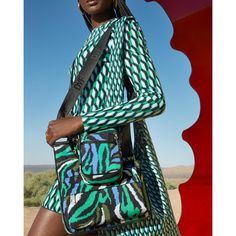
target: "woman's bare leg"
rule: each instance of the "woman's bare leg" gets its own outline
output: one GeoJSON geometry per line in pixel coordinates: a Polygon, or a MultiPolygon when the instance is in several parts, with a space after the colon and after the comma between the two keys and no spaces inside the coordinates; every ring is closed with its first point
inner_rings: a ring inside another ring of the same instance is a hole
{"type": "MultiPolygon", "coordinates": [[[[51,211],[43,207],[40,207],[40,208],[33,223],[27,236],[66,236],[70,235],[65,231],[63,223],[61,218],[61,214],[51,211]]],[[[98,234],[96,233],[90,233],[89,236],[95,236],[98,234]]]]}

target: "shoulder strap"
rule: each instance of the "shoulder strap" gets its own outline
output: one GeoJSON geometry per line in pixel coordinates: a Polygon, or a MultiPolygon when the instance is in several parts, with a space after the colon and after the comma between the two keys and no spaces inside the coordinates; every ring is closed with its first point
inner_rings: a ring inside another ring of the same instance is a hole
{"type": "Polygon", "coordinates": [[[108,28],[99,41],[93,50],[88,56],[86,61],[80,71],[66,95],[57,115],[57,119],[69,114],[75,103],[78,98],[82,93],[82,91],[91,75],[99,60],[104,50],[110,35],[113,26],[115,22],[115,20],[108,28]]]}
{"type": "MultiPolygon", "coordinates": [[[[70,112],[79,96],[82,94],[82,91],[91,75],[99,60],[106,45],[110,35],[114,22],[113,22],[102,36],[101,38],[93,50],[88,56],[86,61],[80,71],[78,75],[77,75],[62,104],[57,115],[57,119],[65,116],[70,112]]],[[[120,125],[120,132],[122,143],[121,148],[123,156],[132,156],[133,152],[131,137],[130,132],[130,124],[120,125]]],[[[125,88],[126,86],[128,100],[132,99],[134,96],[133,88],[127,76],[124,78],[125,88]]]]}
{"type": "MultiPolygon", "coordinates": [[[[129,157],[133,155],[133,150],[131,136],[130,127],[130,123],[124,125],[120,125],[119,130],[120,139],[122,140],[121,147],[122,155],[125,157],[129,157]]],[[[128,101],[135,97],[135,93],[131,84],[129,80],[127,75],[126,74],[124,78],[124,82],[127,92],[127,97],[128,101]]]]}

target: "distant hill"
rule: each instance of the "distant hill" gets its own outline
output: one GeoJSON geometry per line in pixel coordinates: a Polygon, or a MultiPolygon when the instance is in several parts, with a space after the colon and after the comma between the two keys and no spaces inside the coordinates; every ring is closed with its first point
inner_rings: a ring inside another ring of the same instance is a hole
{"type": "Polygon", "coordinates": [[[194,166],[177,166],[173,167],[164,167],[162,168],[163,172],[163,174],[164,174],[166,178],[183,178],[183,179],[190,176],[192,174],[194,166]]]}
{"type": "Polygon", "coordinates": [[[182,183],[186,182],[191,176],[194,168],[194,166],[178,166],[174,167],[168,167],[162,168],[163,173],[165,180],[165,181],[177,186],[182,183]]]}
{"type": "Polygon", "coordinates": [[[29,172],[27,171],[32,172],[42,172],[50,170],[55,170],[55,165],[24,165],[24,172],[29,172]]]}

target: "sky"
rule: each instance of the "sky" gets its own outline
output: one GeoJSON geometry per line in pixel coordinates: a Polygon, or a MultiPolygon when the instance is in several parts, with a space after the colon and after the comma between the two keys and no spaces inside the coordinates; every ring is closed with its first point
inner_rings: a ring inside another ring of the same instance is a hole
{"type": "MultiPolygon", "coordinates": [[[[30,165],[39,164],[54,164],[53,149],[46,143],[45,134],[49,121],[56,119],[57,113],[69,87],[69,75],[68,73],[70,65],[81,48],[89,33],[81,14],[78,9],[76,0],[47,1],[25,0],[24,5],[24,164],[30,165]]],[[[198,118],[200,109],[200,104],[198,96],[189,84],[189,78],[191,74],[191,64],[188,58],[183,53],[172,48],[170,42],[173,35],[173,27],[168,17],[160,5],[155,2],[148,3],[143,0],[126,0],[127,4],[143,30],[147,43],[148,50],[156,68],[164,92],[166,103],[166,110],[160,115],[148,118],[146,120],[161,167],[168,167],[182,165],[194,165],[194,157],[191,147],[182,138],[182,132],[194,124],[198,118]]]]}

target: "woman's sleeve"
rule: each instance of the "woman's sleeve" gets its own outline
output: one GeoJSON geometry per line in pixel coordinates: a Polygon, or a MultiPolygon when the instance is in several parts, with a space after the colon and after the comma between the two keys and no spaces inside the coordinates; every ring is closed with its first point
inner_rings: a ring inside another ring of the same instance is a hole
{"type": "Polygon", "coordinates": [[[138,22],[133,18],[127,18],[125,22],[124,31],[124,71],[128,76],[136,94],[136,97],[126,102],[113,106],[107,108],[80,114],[83,122],[84,131],[88,132],[112,127],[117,125],[121,125],[140,120],[160,114],[165,108],[165,102],[161,86],[152,60],[150,57],[147,47],[144,35],[138,22]]]}

